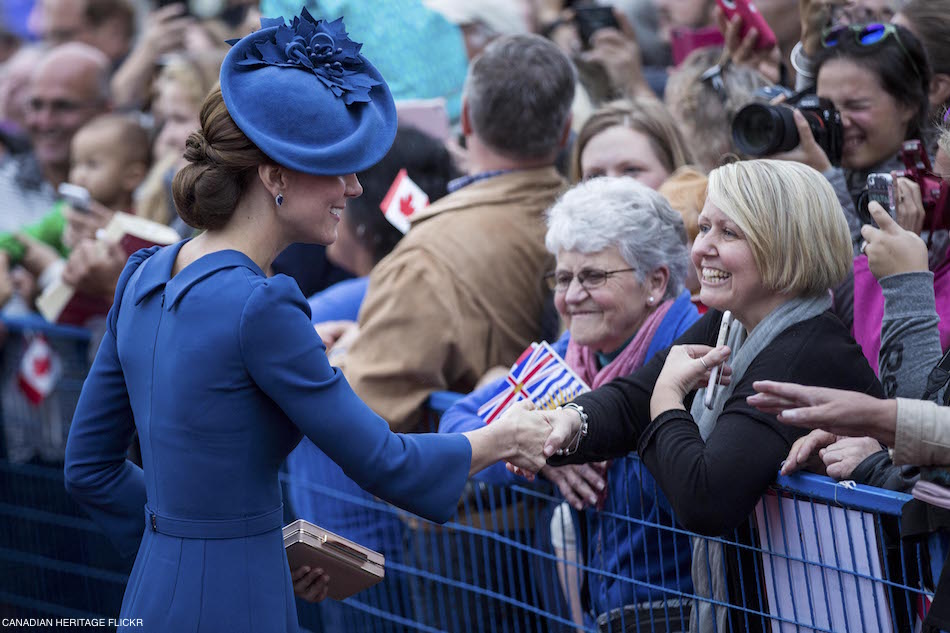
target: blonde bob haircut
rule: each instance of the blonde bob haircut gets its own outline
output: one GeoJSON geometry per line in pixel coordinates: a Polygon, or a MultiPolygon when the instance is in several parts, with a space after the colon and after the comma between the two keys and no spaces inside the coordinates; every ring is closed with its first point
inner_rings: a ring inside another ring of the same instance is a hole
{"type": "Polygon", "coordinates": [[[771,160],[748,160],[724,165],[712,171],[709,176],[707,200],[735,222],[744,234],[763,282],[769,289],[792,296],[819,296],[842,282],[852,268],[852,243],[846,220],[832,186],[818,171],[797,162],[771,160]]]}

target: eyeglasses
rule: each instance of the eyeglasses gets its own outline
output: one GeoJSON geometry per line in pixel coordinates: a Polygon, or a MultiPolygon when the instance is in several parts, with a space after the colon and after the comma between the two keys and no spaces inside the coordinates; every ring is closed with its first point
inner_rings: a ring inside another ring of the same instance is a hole
{"type": "Polygon", "coordinates": [[[918,76],[922,76],[919,68],[901,40],[898,30],[894,24],[871,23],[863,25],[842,25],[826,30],[822,37],[822,45],[826,48],[832,48],[839,45],[843,36],[849,31],[857,44],[864,46],[874,46],[892,36],[918,76]]]}
{"type": "Polygon", "coordinates": [[[566,292],[575,277],[583,288],[589,291],[602,286],[606,283],[607,278],[618,273],[635,271],[635,268],[626,268],[624,269],[609,270],[595,269],[584,269],[575,274],[568,271],[554,271],[545,275],[545,279],[551,289],[556,292],[566,292]]]}

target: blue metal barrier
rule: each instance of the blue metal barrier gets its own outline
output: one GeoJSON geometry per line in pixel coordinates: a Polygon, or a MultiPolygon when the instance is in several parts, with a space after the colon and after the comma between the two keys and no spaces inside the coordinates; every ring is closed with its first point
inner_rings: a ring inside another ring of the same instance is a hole
{"type": "MultiPolygon", "coordinates": [[[[316,508],[336,508],[346,519],[337,531],[387,553],[386,581],[341,603],[299,604],[301,626],[313,631],[436,631],[463,632],[626,631],[685,632],[694,603],[706,603],[719,631],[910,631],[933,580],[928,545],[900,541],[900,512],[909,496],[866,487],[848,487],[810,473],[779,478],[748,521],[727,537],[707,538],[688,533],[663,511],[647,516],[640,510],[662,496],[638,459],[626,458],[608,485],[641,484],[624,492],[629,503],[581,513],[568,509],[552,488],[542,481],[498,487],[471,480],[454,519],[441,527],[367,496],[324,482],[282,478],[286,498],[309,494],[316,508]],[[709,591],[692,584],[697,571],[711,581],[709,591]],[[690,574],[690,554],[700,550],[702,564],[690,574]]],[[[0,617],[116,617],[128,568],[63,492],[61,464],[46,464],[38,453],[27,464],[0,459],[0,617]]],[[[26,321],[10,324],[3,367],[15,366],[16,341],[29,331],[42,330],[75,369],[59,395],[63,420],[69,420],[88,360],[84,334],[26,321]]],[[[457,399],[459,394],[439,393],[429,401],[435,416],[457,399]]],[[[19,423],[4,403],[3,426],[19,423]]]]}
{"type": "Polygon", "coordinates": [[[52,325],[37,315],[1,319],[6,332],[0,364],[0,447],[0,618],[116,618],[131,564],[121,559],[101,532],[69,497],[63,486],[62,460],[68,426],[89,366],[90,330],[52,325]],[[17,386],[17,373],[29,337],[37,334],[44,334],[60,366],[59,378],[53,391],[37,406],[28,401],[17,386]]]}

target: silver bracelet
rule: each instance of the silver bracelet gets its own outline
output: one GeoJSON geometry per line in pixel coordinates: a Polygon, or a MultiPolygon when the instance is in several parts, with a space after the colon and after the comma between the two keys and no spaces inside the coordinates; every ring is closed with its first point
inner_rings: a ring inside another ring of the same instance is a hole
{"type": "Polygon", "coordinates": [[[573,409],[579,414],[581,423],[577,433],[570,442],[567,448],[561,448],[557,449],[556,454],[561,456],[572,455],[578,450],[581,440],[588,435],[588,416],[582,406],[572,402],[570,402],[557,409],[573,409]]]}

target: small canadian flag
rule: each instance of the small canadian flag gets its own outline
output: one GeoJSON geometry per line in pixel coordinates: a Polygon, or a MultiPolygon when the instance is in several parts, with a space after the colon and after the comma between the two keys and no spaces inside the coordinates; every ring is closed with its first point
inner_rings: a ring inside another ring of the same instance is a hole
{"type": "Polygon", "coordinates": [[[58,358],[42,334],[38,334],[32,337],[27,345],[20,363],[18,378],[19,387],[30,402],[35,405],[39,405],[53,390],[59,378],[61,371],[61,365],[58,358]]]}
{"type": "Polygon", "coordinates": [[[408,177],[407,171],[403,168],[398,173],[380,207],[388,221],[404,234],[408,232],[410,225],[409,219],[414,213],[428,205],[429,199],[426,193],[408,177]]]}

